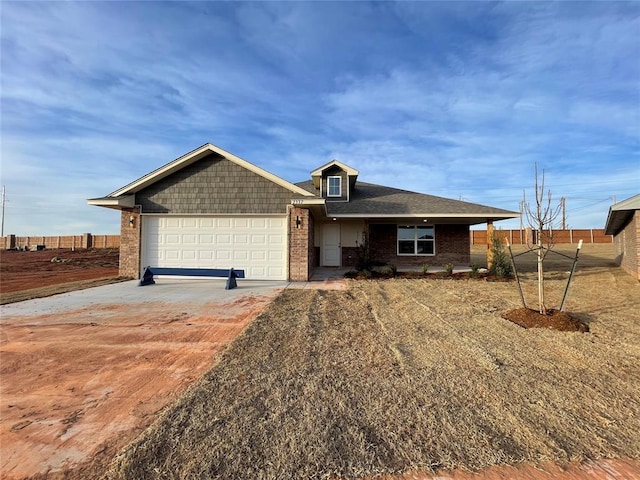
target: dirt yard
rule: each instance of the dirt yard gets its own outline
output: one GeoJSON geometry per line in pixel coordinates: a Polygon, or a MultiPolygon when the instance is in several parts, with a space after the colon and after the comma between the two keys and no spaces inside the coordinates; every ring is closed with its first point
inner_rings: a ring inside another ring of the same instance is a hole
{"type": "MultiPolygon", "coordinates": [[[[417,280],[349,281],[346,291],[287,290],[254,324],[250,321],[270,300],[252,297],[216,305],[203,303],[110,305],[21,320],[2,317],[0,341],[1,411],[0,477],[10,479],[101,478],[116,453],[142,433],[111,465],[110,478],[285,478],[379,478],[398,480],[515,480],[640,478],[640,419],[640,284],[613,265],[611,245],[585,245],[567,309],[590,326],[590,333],[566,333],[539,329],[525,330],[501,318],[502,312],[520,306],[515,283],[444,279],[417,280]],[[222,345],[251,323],[248,329],[220,355],[222,345]]],[[[551,307],[559,304],[571,261],[550,256],[547,291],[551,307]]],[[[528,302],[535,302],[536,291],[531,254],[517,258],[528,302]]],[[[48,252],[20,252],[33,260],[44,254],[40,268],[54,256],[48,252]]],[[[477,264],[486,261],[486,249],[474,246],[472,257],[477,264]]],[[[16,252],[2,252],[2,294],[4,298],[5,260],[16,252]]],[[[576,247],[563,247],[562,252],[573,255],[576,247]]]]}
{"type": "Polygon", "coordinates": [[[59,249],[38,251],[0,251],[0,303],[2,304],[85,288],[112,281],[118,276],[119,254],[119,249],[75,250],[59,249]]]}
{"type": "MultiPolygon", "coordinates": [[[[278,290],[259,294],[243,288],[225,292],[223,282],[193,282],[137,287],[135,282],[104,286],[100,289],[114,289],[112,294],[103,294],[109,301],[93,303],[80,307],[59,307],[62,296],[32,300],[34,313],[22,314],[21,304],[3,306],[0,328],[0,478],[5,479],[97,479],[112,457],[151,423],[161,409],[175,401],[185,389],[214,365],[217,353],[247,325],[270,301],[278,290]],[[225,300],[212,302],[210,289],[222,292],[225,300]]],[[[96,293],[85,290],[74,293],[73,298],[95,297],[96,293]]]]}
{"type": "MultiPolygon", "coordinates": [[[[367,478],[398,473],[397,479],[434,478],[428,471],[438,471],[438,478],[637,478],[640,462],[640,284],[622,271],[598,260],[596,251],[586,252],[584,265],[576,276],[567,309],[590,326],[590,333],[562,332],[545,329],[524,329],[500,317],[504,311],[520,306],[515,283],[444,279],[435,280],[397,279],[374,281],[350,281],[348,291],[285,290],[224,352],[219,363],[159,418],[157,422],[115,459],[108,474],[110,479],[211,478],[367,478]],[[479,470],[494,466],[474,477],[463,472],[450,477],[446,472],[457,469],[479,470]]],[[[567,274],[563,263],[550,276],[547,286],[551,305],[561,298],[567,274]]],[[[524,284],[528,299],[536,292],[536,284],[524,284]]]]}

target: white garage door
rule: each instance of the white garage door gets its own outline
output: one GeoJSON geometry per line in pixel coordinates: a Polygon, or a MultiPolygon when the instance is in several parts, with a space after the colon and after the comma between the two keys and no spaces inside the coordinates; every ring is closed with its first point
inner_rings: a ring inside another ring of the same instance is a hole
{"type": "Polygon", "coordinates": [[[142,222],[143,238],[142,266],[205,268],[244,269],[246,278],[253,279],[286,280],[286,217],[281,216],[257,217],[186,217],[145,215],[142,222]]]}

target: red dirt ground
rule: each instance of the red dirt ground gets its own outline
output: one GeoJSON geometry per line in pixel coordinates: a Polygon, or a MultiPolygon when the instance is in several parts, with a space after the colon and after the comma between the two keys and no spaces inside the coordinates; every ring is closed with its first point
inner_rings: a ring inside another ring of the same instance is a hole
{"type": "Polygon", "coordinates": [[[18,317],[3,316],[0,333],[1,362],[0,419],[0,476],[4,479],[74,479],[95,478],[115,453],[134,438],[154,420],[159,410],[176,400],[192,382],[212,367],[217,352],[240,332],[270,301],[270,297],[244,296],[228,303],[204,302],[195,307],[190,303],[152,303],[99,305],[60,313],[18,317]]]}
{"type": "Polygon", "coordinates": [[[119,254],[119,249],[74,250],[64,249],[53,249],[40,251],[0,251],[0,292],[7,293],[20,291],[77,281],[118,276],[119,254]],[[51,261],[56,257],[59,261],[51,261]]]}

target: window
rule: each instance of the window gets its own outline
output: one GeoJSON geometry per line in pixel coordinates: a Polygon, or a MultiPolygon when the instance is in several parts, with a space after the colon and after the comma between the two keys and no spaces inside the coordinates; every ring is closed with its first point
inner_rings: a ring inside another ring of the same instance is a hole
{"type": "Polygon", "coordinates": [[[434,255],[435,251],[435,228],[432,226],[415,226],[410,225],[406,226],[398,226],[398,255],[434,255]]]}
{"type": "Polygon", "coordinates": [[[326,178],[328,182],[327,185],[327,196],[332,197],[341,197],[341,182],[342,178],[338,176],[330,176],[326,178]]]}

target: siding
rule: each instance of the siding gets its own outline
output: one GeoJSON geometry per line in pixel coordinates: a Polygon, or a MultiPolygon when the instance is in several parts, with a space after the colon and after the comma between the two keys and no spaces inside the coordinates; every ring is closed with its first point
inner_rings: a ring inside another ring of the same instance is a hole
{"type": "Polygon", "coordinates": [[[349,181],[347,173],[343,170],[337,166],[333,166],[325,171],[322,176],[322,190],[323,188],[322,196],[325,197],[327,202],[340,201],[346,201],[348,197],[349,181]],[[343,194],[339,197],[328,197],[328,176],[336,176],[341,178],[341,192],[343,194]]]}
{"type": "Polygon", "coordinates": [[[271,214],[278,213],[285,214],[293,193],[269,180],[215,154],[212,154],[136,193],[136,204],[142,205],[142,213],[195,214],[271,214]]]}

